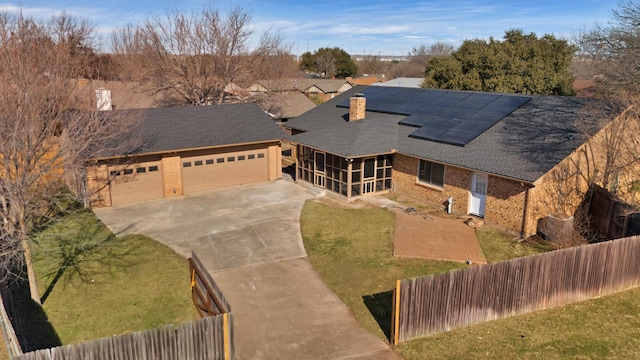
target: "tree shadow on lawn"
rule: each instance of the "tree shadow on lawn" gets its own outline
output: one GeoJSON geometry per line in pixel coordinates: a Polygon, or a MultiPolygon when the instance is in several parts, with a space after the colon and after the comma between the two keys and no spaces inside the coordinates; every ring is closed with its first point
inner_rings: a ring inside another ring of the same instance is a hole
{"type": "Polygon", "coordinates": [[[393,306],[393,290],[387,291],[375,294],[362,296],[364,303],[380,327],[388,341],[391,342],[391,334],[393,306]]]}
{"type": "MultiPolygon", "coordinates": [[[[40,271],[43,279],[49,282],[40,300],[44,303],[61,280],[65,286],[74,279],[78,279],[84,283],[93,282],[95,278],[102,274],[112,274],[125,271],[129,267],[137,264],[136,257],[139,247],[134,245],[127,241],[127,237],[118,237],[109,231],[99,222],[95,222],[86,224],[81,222],[77,224],[73,224],[58,231],[43,233],[38,236],[38,244],[39,250],[36,256],[36,261],[43,264],[40,271]]],[[[93,216],[85,214],[79,214],[79,216],[93,216]]]]}

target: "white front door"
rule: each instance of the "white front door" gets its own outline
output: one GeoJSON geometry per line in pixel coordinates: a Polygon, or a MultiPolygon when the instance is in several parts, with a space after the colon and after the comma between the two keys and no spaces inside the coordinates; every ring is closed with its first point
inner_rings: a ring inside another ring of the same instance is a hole
{"type": "Polygon", "coordinates": [[[476,216],[484,217],[485,212],[486,198],[488,182],[488,175],[479,173],[474,173],[472,177],[471,199],[469,213],[476,216]]]}

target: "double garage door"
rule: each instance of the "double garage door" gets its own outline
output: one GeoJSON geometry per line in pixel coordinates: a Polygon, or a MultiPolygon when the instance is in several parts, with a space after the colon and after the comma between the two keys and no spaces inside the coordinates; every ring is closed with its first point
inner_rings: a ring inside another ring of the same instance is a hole
{"type": "MultiPolygon", "coordinates": [[[[184,194],[236,185],[267,181],[269,172],[265,148],[213,154],[202,154],[195,156],[185,156],[181,158],[181,171],[183,190],[184,194]]],[[[163,171],[160,160],[155,161],[137,162],[123,168],[109,167],[111,181],[110,185],[111,199],[112,206],[148,200],[158,199],[164,197],[163,182],[163,171]]]]}
{"type": "Polygon", "coordinates": [[[215,154],[185,157],[181,158],[183,190],[184,194],[236,185],[267,181],[268,179],[268,165],[265,149],[258,149],[254,150],[249,150],[215,154]]]}
{"type": "Polygon", "coordinates": [[[146,162],[139,162],[122,167],[109,167],[111,181],[110,184],[111,198],[111,202],[113,206],[146,200],[157,199],[163,197],[163,180],[162,169],[159,161],[150,161],[146,162]]]}

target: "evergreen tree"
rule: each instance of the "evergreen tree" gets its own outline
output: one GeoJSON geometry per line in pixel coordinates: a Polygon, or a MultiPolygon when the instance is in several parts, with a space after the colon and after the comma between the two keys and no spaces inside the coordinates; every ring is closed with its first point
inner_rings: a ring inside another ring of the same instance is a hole
{"type": "Polygon", "coordinates": [[[569,69],[575,48],[566,41],[547,34],[539,39],[534,33],[525,34],[520,30],[511,30],[506,32],[502,42],[491,37],[488,41],[478,39],[465,41],[450,57],[436,57],[430,61],[425,72],[424,87],[513,93],[555,95],[573,95],[572,78],[569,69]]]}

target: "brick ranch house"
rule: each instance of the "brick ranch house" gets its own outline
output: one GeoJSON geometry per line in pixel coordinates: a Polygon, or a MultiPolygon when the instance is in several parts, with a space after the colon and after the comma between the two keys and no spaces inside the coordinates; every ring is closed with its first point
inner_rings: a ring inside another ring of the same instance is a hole
{"type": "MultiPolygon", "coordinates": [[[[460,91],[389,87],[375,87],[357,87],[287,123],[288,141],[295,145],[296,171],[297,181],[303,181],[344,197],[347,201],[366,195],[383,193],[392,190],[412,195],[431,203],[444,204],[451,198],[453,211],[482,217],[489,223],[500,225],[526,236],[536,233],[538,220],[560,211],[572,216],[578,201],[566,206],[555,189],[558,169],[567,167],[588,144],[590,137],[579,130],[579,123],[597,121],[582,114],[591,100],[567,97],[529,96],[460,91]]],[[[588,186],[576,178],[571,186],[588,186]]]]}
{"type": "Polygon", "coordinates": [[[125,153],[103,154],[92,159],[86,167],[88,191],[91,205],[95,207],[114,206],[140,201],[192,194],[200,191],[236,185],[275,180],[282,177],[280,142],[283,134],[280,128],[255,103],[211,106],[158,108],[134,110],[104,111],[106,122],[110,116],[124,116],[136,119],[137,124],[131,132],[118,142],[129,142],[133,146],[125,153]]]}

